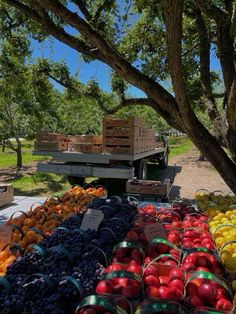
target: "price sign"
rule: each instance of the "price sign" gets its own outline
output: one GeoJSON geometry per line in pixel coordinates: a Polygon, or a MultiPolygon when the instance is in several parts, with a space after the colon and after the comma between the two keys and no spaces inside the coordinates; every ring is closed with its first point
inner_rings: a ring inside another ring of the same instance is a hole
{"type": "Polygon", "coordinates": [[[153,238],[157,237],[167,239],[167,237],[166,232],[162,225],[162,224],[157,222],[157,223],[147,225],[144,230],[144,232],[148,242],[152,240],[153,238]]]}
{"type": "Polygon", "coordinates": [[[3,247],[7,244],[11,242],[12,236],[12,227],[8,225],[2,225],[4,226],[0,226],[0,249],[1,251],[3,247]]]}
{"type": "Polygon", "coordinates": [[[89,229],[91,229],[97,231],[99,225],[102,221],[104,219],[104,215],[102,211],[98,210],[91,209],[89,208],[85,214],[80,228],[81,229],[85,231],[89,229]]]}

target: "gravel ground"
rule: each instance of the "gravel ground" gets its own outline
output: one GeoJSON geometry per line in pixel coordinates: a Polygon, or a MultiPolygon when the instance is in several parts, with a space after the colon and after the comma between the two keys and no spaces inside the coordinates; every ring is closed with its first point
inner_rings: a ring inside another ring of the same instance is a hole
{"type": "Polygon", "coordinates": [[[199,189],[206,189],[210,191],[221,190],[225,194],[229,192],[230,190],[218,173],[211,165],[208,161],[198,162],[199,152],[195,147],[192,150],[185,154],[174,157],[170,160],[169,164],[170,166],[167,172],[176,164],[176,174],[173,185],[170,195],[170,199],[174,199],[179,197],[183,198],[188,198],[193,199],[195,191],[199,189]]]}

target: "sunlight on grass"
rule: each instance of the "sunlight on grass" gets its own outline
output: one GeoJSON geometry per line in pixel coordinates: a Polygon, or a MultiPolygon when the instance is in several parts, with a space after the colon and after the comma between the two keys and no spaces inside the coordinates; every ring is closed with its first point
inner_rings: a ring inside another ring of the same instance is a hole
{"type": "Polygon", "coordinates": [[[186,137],[175,137],[169,139],[170,148],[170,152],[169,157],[170,159],[178,155],[180,155],[186,153],[192,149],[193,145],[190,139],[186,137]]]}
{"type": "Polygon", "coordinates": [[[48,195],[52,194],[56,195],[59,194],[69,188],[70,185],[67,181],[65,176],[54,174],[37,173],[33,173],[32,175],[18,178],[11,180],[9,180],[9,183],[12,183],[15,191],[15,195],[27,195],[31,196],[36,195],[48,195]]]}
{"type": "MultiPolygon", "coordinates": [[[[0,152],[0,169],[9,168],[7,167],[12,167],[16,166],[16,153],[12,152],[14,153],[4,152],[5,153],[0,152]]],[[[45,157],[43,156],[34,156],[33,157],[32,152],[23,152],[22,156],[23,160],[23,166],[26,165],[27,165],[33,162],[45,160],[45,157]]]]}

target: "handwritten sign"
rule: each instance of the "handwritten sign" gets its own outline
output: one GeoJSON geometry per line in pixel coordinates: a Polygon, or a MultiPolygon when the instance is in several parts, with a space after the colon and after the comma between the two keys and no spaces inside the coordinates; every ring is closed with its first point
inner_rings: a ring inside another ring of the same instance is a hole
{"type": "Polygon", "coordinates": [[[162,224],[157,222],[157,223],[147,225],[144,230],[144,232],[148,242],[152,240],[153,238],[158,237],[162,238],[167,239],[166,231],[165,230],[162,225],[162,224]]]}
{"type": "Polygon", "coordinates": [[[2,225],[4,226],[0,226],[0,250],[2,250],[5,245],[11,242],[12,236],[12,227],[8,225],[2,225]]]}
{"type": "Polygon", "coordinates": [[[102,211],[98,210],[91,209],[89,208],[85,214],[80,228],[81,229],[85,231],[89,229],[97,231],[99,225],[102,221],[104,219],[104,215],[102,211]]]}

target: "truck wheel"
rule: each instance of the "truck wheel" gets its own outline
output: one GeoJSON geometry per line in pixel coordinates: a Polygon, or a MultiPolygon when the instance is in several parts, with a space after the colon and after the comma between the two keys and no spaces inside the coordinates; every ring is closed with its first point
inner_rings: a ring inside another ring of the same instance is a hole
{"type": "Polygon", "coordinates": [[[168,154],[164,154],[166,155],[159,161],[159,168],[164,169],[168,167],[168,154]]]}
{"type": "Polygon", "coordinates": [[[142,180],[146,180],[147,176],[147,160],[143,159],[139,160],[138,160],[134,162],[135,173],[135,177],[137,177],[137,179],[142,180]]]}
{"type": "Polygon", "coordinates": [[[69,176],[67,177],[68,181],[72,186],[77,185],[83,186],[84,185],[85,177],[69,176]]]}

